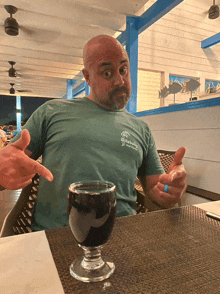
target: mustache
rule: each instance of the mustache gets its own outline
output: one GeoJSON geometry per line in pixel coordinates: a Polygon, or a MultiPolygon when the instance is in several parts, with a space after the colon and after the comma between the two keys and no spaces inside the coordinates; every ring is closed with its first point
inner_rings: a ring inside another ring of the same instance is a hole
{"type": "Polygon", "coordinates": [[[121,92],[125,92],[127,95],[128,97],[129,95],[129,91],[127,87],[123,86],[119,87],[120,86],[116,86],[115,89],[114,89],[111,91],[109,96],[112,97],[117,94],[121,92]]]}

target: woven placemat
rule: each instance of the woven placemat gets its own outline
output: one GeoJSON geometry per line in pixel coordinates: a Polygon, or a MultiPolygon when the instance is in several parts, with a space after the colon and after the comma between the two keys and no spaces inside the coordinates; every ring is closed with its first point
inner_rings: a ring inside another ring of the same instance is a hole
{"type": "Polygon", "coordinates": [[[127,217],[117,218],[112,234],[109,240],[105,245],[101,254],[110,256],[114,262],[116,267],[115,271],[111,277],[105,281],[93,283],[85,283],[78,281],[71,276],[69,272],[69,267],[73,260],[78,256],[82,256],[83,251],[76,243],[69,227],[53,230],[45,231],[58,272],[65,293],[89,294],[98,293],[121,293],[125,294],[148,293],[165,293],[169,294],[188,293],[209,294],[220,293],[220,222],[210,218],[206,217],[205,212],[197,207],[190,206],[186,207],[165,210],[127,217]]]}

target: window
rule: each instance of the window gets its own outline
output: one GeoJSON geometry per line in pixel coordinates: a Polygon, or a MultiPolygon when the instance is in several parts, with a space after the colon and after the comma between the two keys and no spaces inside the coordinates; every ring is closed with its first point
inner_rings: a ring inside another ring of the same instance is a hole
{"type": "Polygon", "coordinates": [[[148,71],[143,69],[138,69],[138,81],[137,102],[137,112],[158,108],[161,106],[159,96],[159,92],[161,89],[161,72],[148,71]]]}

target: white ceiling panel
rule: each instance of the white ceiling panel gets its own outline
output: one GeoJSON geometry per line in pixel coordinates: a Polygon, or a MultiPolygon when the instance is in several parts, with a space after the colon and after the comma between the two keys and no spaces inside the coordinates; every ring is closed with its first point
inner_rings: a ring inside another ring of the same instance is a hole
{"type": "Polygon", "coordinates": [[[149,1],[143,0],[56,0],[39,0],[35,1],[25,0],[12,0],[8,1],[0,0],[0,95],[9,95],[10,82],[15,84],[15,89],[27,90],[32,92],[22,93],[23,96],[29,96],[59,98],[63,97],[66,93],[66,79],[76,79],[78,84],[84,79],[81,71],[83,67],[82,55],[84,46],[89,39],[100,34],[105,34],[113,36],[123,30],[127,15],[141,15],[145,10],[145,4],[149,1]],[[4,21],[9,15],[5,10],[4,5],[13,5],[19,9],[13,16],[17,20],[19,27],[19,36],[10,36],[5,33],[4,28],[4,21]],[[14,67],[18,74],[16,78],[9,78],[8,71],[10,67],[8,61],[12,61],[16,62],[14,67]]]}

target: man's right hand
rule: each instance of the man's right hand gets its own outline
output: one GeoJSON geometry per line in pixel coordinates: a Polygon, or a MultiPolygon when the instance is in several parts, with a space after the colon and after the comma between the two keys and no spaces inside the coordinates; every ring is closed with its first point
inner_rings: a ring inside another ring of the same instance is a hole
{"type": "Polygon", "coordinates": [[[24,187],[28,185],[32,182],[32,179],[36,173],[43,176],[49,181],[53,181],[53,176],[51,172],[46,168],[42,165],[27,156],[24,151],[29,144],[31,139],[29,131],[25,129],[22,131],[20,139],[13,143],[7,146],[0,151],[0,185],[9,190],[16,190],[24,187]]]}

